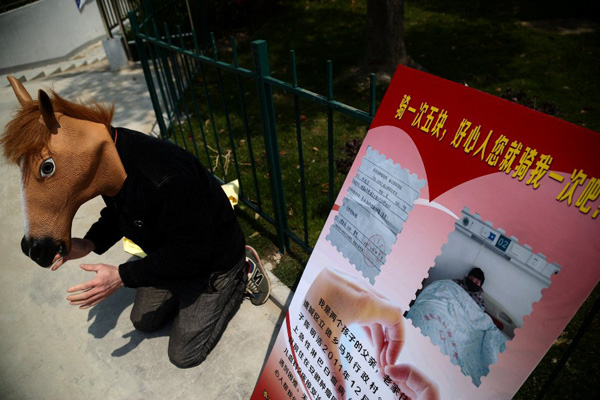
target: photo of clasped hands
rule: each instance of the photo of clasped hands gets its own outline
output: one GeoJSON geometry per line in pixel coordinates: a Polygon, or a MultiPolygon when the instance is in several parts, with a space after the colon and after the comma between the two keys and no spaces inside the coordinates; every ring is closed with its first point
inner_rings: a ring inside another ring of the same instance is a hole
{"type": "MultiPolygon", "coordinates": [[[[389,376],[394,383],[412,400],[440,400],[438,387],[421,371],[409,364],[395,364],[404,344],[404,326],[402,309],[371,288],[365,288],[367,283],[349,275],[325,267],[313,282],[306,295],[306,300],[313,305],[319,304],[320,299],[325,300],[326,304],[338,315],[346,326],[359,325],[364,329],[376,353],[373,357],[377,360],[378,369],[380,374],[389,376]]],[[[336,377],[338,383],[343,385],[345,381],[339,369],[331,360],[329,368],[336,377]]],[[[340,359],[339,348],[332,344],[331,349],[334,354],[333,360],[340,359]]],[[[335,325],[330,327],[337,337],[341,337],[341,330],[335,325]]],[[[345,387],[347,393],[352,389],[345,387]]]]}

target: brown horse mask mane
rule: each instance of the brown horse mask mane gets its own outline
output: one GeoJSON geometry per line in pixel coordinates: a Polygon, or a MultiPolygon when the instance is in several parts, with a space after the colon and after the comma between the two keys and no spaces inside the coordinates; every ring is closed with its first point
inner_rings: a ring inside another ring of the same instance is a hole
{"type": "Polygon", "coordinates": [[[51,91],[52,98],[42,90],[38,90],[38,101],[33,100],[19,80],[9,76],[9,81],[21,106],[13,120],[8,123],[0,142],[6,159],[20,166],[21,174],[23,216],[25,224],[24,235],[21,244],[24,253],[43,267],[49,267],[57,253],[63,256],[69,253],[71,246],[71,226],[76,212],[83,203],[101,194],[113,196],[119,192],[127,176],[109,131],[114,107],[105,107],[98,104],[85,105],[69,102],[51,91]]]}

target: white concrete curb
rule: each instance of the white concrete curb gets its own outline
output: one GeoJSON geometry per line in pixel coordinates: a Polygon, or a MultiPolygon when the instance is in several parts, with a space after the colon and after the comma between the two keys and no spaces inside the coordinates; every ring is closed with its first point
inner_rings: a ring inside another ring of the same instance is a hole
{"type": "Polygon", "coordinates": [[[295,292],[292,291],[275,276],[272,272],[273,267],[271,263],[265,263],[265,268],[268,274],[271,284],[271,288],[270,299],[281,309],[285,312],[289,306],[295,292]]]}

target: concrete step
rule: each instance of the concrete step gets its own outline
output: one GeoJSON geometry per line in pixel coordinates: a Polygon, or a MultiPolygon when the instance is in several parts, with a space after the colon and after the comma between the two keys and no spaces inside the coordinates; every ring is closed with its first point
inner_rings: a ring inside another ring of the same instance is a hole
{"type": "Polygon", "coordinates": [[[9,82],[7,78],[9,75],[14,76],[19,80],[22,82],[26,81],[25,75],[21,73],[12,73],[8,74],[0,75],[0,87],[5,87],[10,86],[9,82]]]}
{"type": "Polygon", "coordinates": [[[9,86],[7,76],[11,75],[16,77],[22,82],[30,81],[50,76],[96,63],[106,59],[106,55],[101,46],[100,48],[87,54],[85,57],[73,59],[40,67],[25,70],[8,74],[0,75],[0,87],[4,87],[9,86]]]}
{"type": "Polygon", "coordinates": [[[75,64],[72,62],[68,62],[66,63],[60,64],[60,72],[65,72],[71,70],[75,68],[75,64]]]}
{"type": "Polygon", "coordinates": [[[271,284],[270,300],[272,301],[283,311],[287,310],[295,292],[292,291],[275,276],[272,271],[273,267],[270,263],[266,263],[265,268],[269,277],[271,284]]]}
{"type": "Polygon", "coordinates": [[[45,70],[41,68],[36,68],[38,69],[33,69],[25,71],[24,72],[24,77],[25,81],[29,81],[34,79],[41,78],[46,76],[46,74],[45,70]]]}
{"type": "Polygon", "coordinates": [[[89,60],[85,59],[81,59],[77,60],[74,60],[74,64],[73,64],[75,68],[78,68],[84,66],[89,65],[89,60]]]}

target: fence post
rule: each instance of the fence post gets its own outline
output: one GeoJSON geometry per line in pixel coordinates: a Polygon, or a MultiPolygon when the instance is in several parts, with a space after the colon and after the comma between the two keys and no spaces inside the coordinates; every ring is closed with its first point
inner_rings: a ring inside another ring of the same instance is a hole
{"type": "Polygon", "coordinates": [[[162,110],[159,101],[157,97],[152,75],[148,62],[142,41],[138,35],[139,27],[136,14],[134,11],[130,11],[128,14],[136,44],[137,49],[147,85],[151,100],[159,127],[162,138],[167,138],[167,131],[166,126],[162,117],[162,110]]]}
{"type": "Polygon", "coordinates": [[[125,50],[127,57],[129,61],[133,61],[132,55],[130,51],[125,29],[123,23],[123,16],[121,10],[118,5],[118,4],[115,0],[111,0],[110,5],[113,10],[113,14],[116,16],[118,24],[124,43],[125,50]]]}
{"type": "Polygon", "coordinates": [[[278,239],[279,250],[283,253],[289,246],[289,239],[285,232],[288,228],[285,200],[283,188],[276,124],[272,92],[271,86],[265,82],[265,78],[270,76],[269,62],[267,44],[265,40],[258,40],[252,42],[253,55],[256,69],[261,114],[267,159],[269,167],[269,178],[271,183],[274,214],[278,239]]]}
{"type": "Polygon", "coordinates": [[[97,4],[105,30],[107,37],[107,38],[112,39],[113,37],[110,26],[109,25],[108,19],[103,0],[98,0],[97,4]]]}

